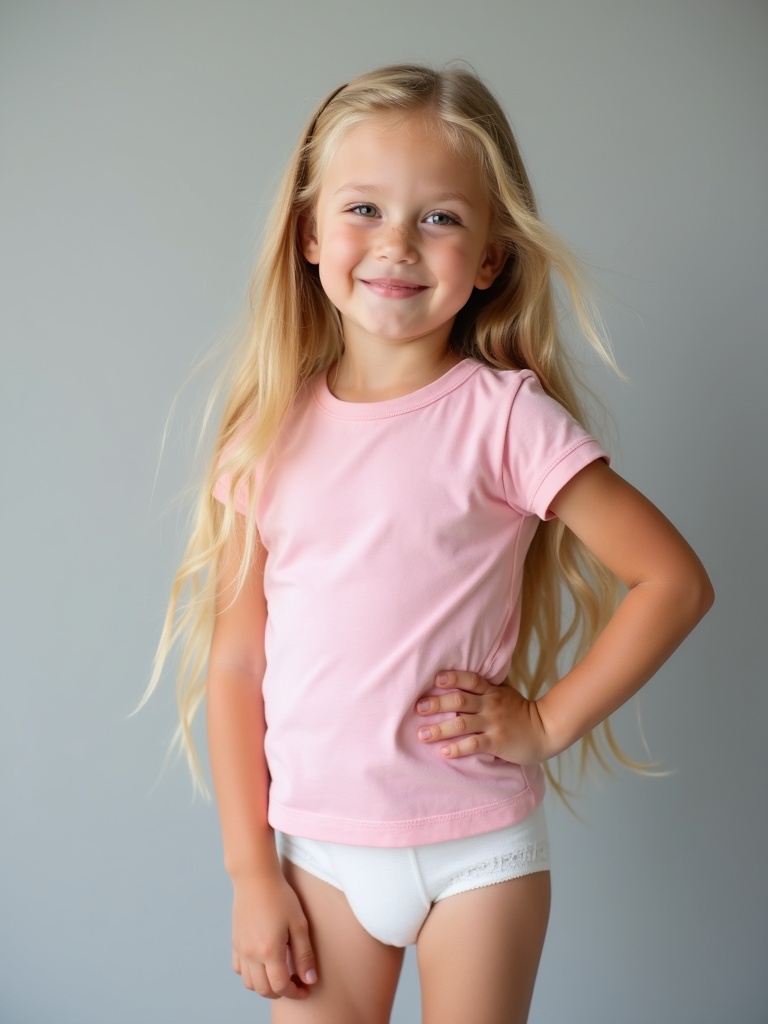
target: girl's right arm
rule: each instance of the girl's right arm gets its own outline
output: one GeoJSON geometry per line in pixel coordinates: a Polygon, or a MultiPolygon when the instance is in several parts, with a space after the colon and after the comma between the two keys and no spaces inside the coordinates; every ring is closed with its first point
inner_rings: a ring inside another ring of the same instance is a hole
{"type": "Polygon", "coordinates": [[[301,983],[312,984],[316,979],[314,955],[309,940],[307,922],[298,898],[282,873],[273,832],[267,821],[269,777],[264,750],[265,721],[261,685],[266,665],[264,642],[267,610],[263,587],[264,549],[258,543],[254,564],[240,593],[232,600],[244,545],[244,519],[238,515],[238,528],[220,555],[215,624],[209,658],[207,704],[208,746],[222,832],[225,866],[233,884],[233,967],[247,987],[269,998],[306,998],[310,991],[301,983]],[[289,947],[300,982],[291,977],[286,961],[289,947]]]}

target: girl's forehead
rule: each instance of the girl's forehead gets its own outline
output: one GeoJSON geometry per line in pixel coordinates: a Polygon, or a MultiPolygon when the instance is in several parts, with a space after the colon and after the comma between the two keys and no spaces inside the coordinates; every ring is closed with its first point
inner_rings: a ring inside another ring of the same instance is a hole
{"type": "Polygon", "coordinates": [[[444,124],[433,114],[423,111],[406,111],[402,112],[385,112],[371,115],[364,120],[351,125],[341,136],[341,142],[375,138],[384,139],[388,142],[400,140],[413,143],[423,143],[425,147],[438,144],[460,156],[464,155],[460,146],[449,141],[444,124]]]}
{"type": "Polygon", "coordinates": [[[368,167],[382,174],[388,169],[393,172],[405,168],[419,169],[424,173],[451,175],[459,174],[463,177],[481,178],[479,162],[471,147],[461,145],[456,138],[451,138],[437,119],[423,112],[378,114],[351,126],[341,135],[329,156],[323,178],[343,176],[356,165],[362,168],[368,167]]]}

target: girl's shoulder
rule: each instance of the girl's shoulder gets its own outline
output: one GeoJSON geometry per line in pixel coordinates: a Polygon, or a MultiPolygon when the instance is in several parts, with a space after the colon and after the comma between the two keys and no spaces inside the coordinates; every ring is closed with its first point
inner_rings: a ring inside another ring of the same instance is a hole
{"type": "Polygon", "coordinates": [[[500,385],[506,388],[515,386],[524,380],[532,379],[538,382],[538,377],[534,371],[524,367],[515,367],[501,368],[492,366],[473,356],[466,357],[466,362],[475,367],[482,378],[498,381],[500,385]]]}
{"type": "Polygon", "coordinates": [[[506,403],[510,405],[519,401],[536,403],[543,400],[547,403],[555,401],[548,396],[535,372],[526,368],[500,368],[494,367],[471,357],[468,361],[476,367],[476,372],[471,375],[472,390],[493,399],[496,406],[506,403]]]}
{"type": "MultiPolygon", "coordinates": [[[[568,450],[587,442],[597,442],[595,438],[586,426],[559,401],[548,393],[535,372],[526,368],[498,369],[476,360],[477,372],[473,374],[474,385],[473,406],[480,414],[504,423],[507,438],[519,446],[541,449],[550,441],[562,450],[568,450]]],[[[606,454],[601,447],[601,456],[606,454]]]]}

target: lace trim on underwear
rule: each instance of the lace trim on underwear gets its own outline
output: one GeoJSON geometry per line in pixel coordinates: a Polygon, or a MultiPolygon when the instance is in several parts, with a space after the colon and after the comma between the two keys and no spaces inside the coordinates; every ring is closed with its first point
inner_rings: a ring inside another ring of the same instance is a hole
{"type": "Polygon", "coordinates": [[[511,870],[524,874],[537,865],[546,863],[548,859],[548,844],[544,842],[536,842],[503,854],[497,855],[454,876],[450,879],[449,886],[464,882],[497,874],[511,870]]]}

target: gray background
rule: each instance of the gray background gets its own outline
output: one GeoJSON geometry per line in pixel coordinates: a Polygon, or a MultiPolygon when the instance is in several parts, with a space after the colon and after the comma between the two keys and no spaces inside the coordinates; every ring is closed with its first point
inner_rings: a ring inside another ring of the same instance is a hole
{"type": "MultiPolygon", "coordinates": [[[[147,677],[181,536],[178,494],[190,475],[194,428],[210,369],[182,393],[162,460],[158,459],[165,420],[181,382],[240,309],[270,191],[311,107],[321,95],[357,72],[398,59],[469,58],[510,110],[544,213],[592,265],[618,360],[632,381],[622,386],[597,369],[592,379],[616,418],[615,466],[660,505],[699,550],[719,594],[715,610],[644,692],[641,703],[650,748],[675,774],[651,781],[624,772],[586,787],[579,822],[550,800],[555,901],[532,1017],[533,1024],[759,1024],[768,1020],[766,841],[765,517],[766,131],[768,6],[758,2],[391,1],[366,7],[357,2],[31,3],[0,6],[1,230],[3,569],[0,819],[0,1019],[6,1024],[154,1024],[268,1020],[268,1005],[242,988],[229,967],[229,895],[213,806],[193,801],[183,765],[161,766],[174,718],[171,678],[141,716],[128,718],[147,677]]],[[[417,983],[409,953],[393,1021],[418,1020],[417,983]]],[[[633,753],[642,754],[633,706],[617,715],[618,732],[633,753]]]]}

